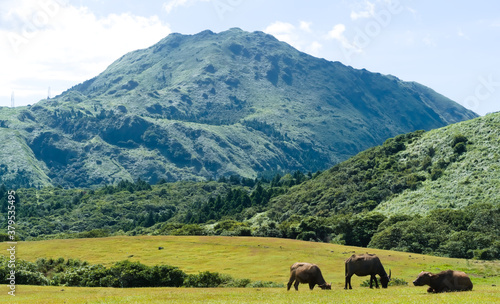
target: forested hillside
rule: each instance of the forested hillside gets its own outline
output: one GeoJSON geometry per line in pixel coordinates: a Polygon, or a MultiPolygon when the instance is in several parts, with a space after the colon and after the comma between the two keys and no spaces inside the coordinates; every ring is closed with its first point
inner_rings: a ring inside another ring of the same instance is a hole
{"type": "MultiPolygon", "coordinates": [[[[18,236],[24,239],[91,237],[125,234],[132,235],[143,234],[267,236],[319,241],[467,258],[500,259],[500,204],[499,164],[500,112],[483,117],[427,132],[419,131],[398,136],[387,140],[383,145],[369,149],[326,171],[306,174],[299,171],[266,179],[252,179],[233,176],[216,181],[167,183],[163,181],[154,186],[141,180],[93,189],[32,188],[17,190],[18,236]]],[[[0,210],[5,218],[7,202],[4,197],[0,210]]]]}
{"type": "Polygon", "coordinates": [[[419,131],[397,136],[386,141],[383,145],[361,152],[356,156],[326,171],[316,179],[307,182],[278,198],[273,203],[276,207],[286,210],[298,210],[304,205],[310,206],[306,213],[310,215],[329,214],[340,212],[358,212],[364,210],[374,210],[386,214],[402,213],[407,214],[426,214],[433,209],[446,208],[462,208],[479,203],[490,203],[497,206],[499,202],[500,177],[500,113],[495,113],[486,116],[427,132],[419,131]]]}

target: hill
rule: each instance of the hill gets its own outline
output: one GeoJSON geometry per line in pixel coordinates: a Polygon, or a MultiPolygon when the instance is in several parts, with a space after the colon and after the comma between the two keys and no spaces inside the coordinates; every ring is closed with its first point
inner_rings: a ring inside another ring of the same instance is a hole
{"type": "MultiPolygon", "coordinates": [[[[39,258],[53,258],[76,259],[93,264],[101,264],[109,266],[118,261],[126,260],[137,261],[149,266],[164,264],[175,266],[188,273],[193,274],[204,271],[221,272],[238,278],[285,283],[289,277],[289,266],[298,261],[312,261],[323,267],[327,281],[333,281],[336,289],[344,286],[344,260],[354,253],[361,254],[366,252],[367,248],[272,238],[247,237],[181,236],[118,236],[106,238],[38,241],[34,242],[18,242],[19,259],[34,262],[39,258]],[[116,248],[111,252],[109,248],[116,248]],[[158,250],[159,246],[165,249],[158,250]],[[91,249],[88,243],[92,243],[91,249]]],[[[410,255],[406,253],[374,249],[369,249],[369,253],[374,253],[380,256],[387,269],[392,269],[393,276],[409,282],[422,270],[423,264],[430,272],[447,267],[454,267],[476,275],[476,282],[489,282],[500,275],[500,266],[498,261],[472,261],[468,263],[464,260],[420,255],[410,255]]],[[[361,283],[365,278],[352,278],[361,283]]]]}
{"type": "Polygon", "coordinates": [[[374,210],[387,215],[398,213],[411,215],[418,214],[424,215],[435,209],[445,208],[462,209],[473,204],[488,203],[498,207],[500,200],[499,194],[500,182],[497,177],[500,176],[500,113],[494,113],[489,115],[427,132],[419,131],[397,136],[388,140],[382,145],[364,151],[344,162],[335,166],[319,175],[316,179],[308,181],[292,189],[286,194],[277,198],[273,203],[280,210],[298,210],[304,205],[310,206],[308,214],[312,215],[325,214],[333,214],[337,212],[358,212],[364,210],[374,210]]]}
{"type": "Polygon", "coordinates": [[[193,35],[171,34],[151,47],[125,54],[96,77],[77,85],[54,98],[41,101],[32,106],[12,109],[0,107],[0,140],[2,147],[0,154],[1,182],[10,187],[38,187],[52,185],[67,187],[87,187],[141,179],[153,184],[162,179],[169,181],[210,179],[233,174],[253,178],[264,172],[324,170],[369,147],[383,143],[389,137],[421,129],[429,130],[478,116],[434,91],[417,83],[402,81],[395,77],[352,68],[339,63],[313,57],[299,51],[267,34],[232,29],[218,34],[208,31],[193,35]]]}

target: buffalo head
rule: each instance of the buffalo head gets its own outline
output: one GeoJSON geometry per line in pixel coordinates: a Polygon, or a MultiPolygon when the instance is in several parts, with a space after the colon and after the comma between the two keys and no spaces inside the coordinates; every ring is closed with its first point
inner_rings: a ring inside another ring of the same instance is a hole
{"type": "Polygon", "coordinates": [[[317,285],[322,289],[331,290],[331,282],[330,284],[325,282],[325,283],[321,285],[317,285]]]}
{"type": "Polygon", "coordinates": [[[380,279],[381,284],[383,288],[387,288],[388,286],[388,284],[391,279],[391,269],[388,276],[381,276],[380,279]]]}
{"type": "Polygon", "coordinates": [[[417,277],[417,279],[413,281],[413,284],[416,286],[420,286],[429,285],[431,277],[432,274],[430,272],[426,272],[422,271],[417,277]]]}

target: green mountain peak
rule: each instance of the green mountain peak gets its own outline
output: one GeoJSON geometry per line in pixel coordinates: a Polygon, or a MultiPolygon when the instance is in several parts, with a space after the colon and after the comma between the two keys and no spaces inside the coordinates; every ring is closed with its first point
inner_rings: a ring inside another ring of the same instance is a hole
{"type": "Polygon", "coordinates": [[[152,183],[164,178],[169,181],[188,179],[199,180],[234,174],[252,178],[265,171],[315,171],[325,169],[369,147],[382,143],[389,137],[421,129],[429,130],[478,116],[447,98],[420,84],[402,81],[397,78],[354,68],[305,54],[263,32],[247,32],[240,29],[231,29],[220,33],[204,31],[194,35],[170,34],[153,46],[125,54],[97,76],[80,84],[49,100],[44,100],[31,107],[17,108],[14,117],[4,108],[0,109],[0,138],[5,139],[15,133],[23,149],[11,162],[0,160],[8,174],[2,175],[2,182],[14,186],[39,186],[50,184],[72,187],[90,186],[140,178],[152,183]]]}

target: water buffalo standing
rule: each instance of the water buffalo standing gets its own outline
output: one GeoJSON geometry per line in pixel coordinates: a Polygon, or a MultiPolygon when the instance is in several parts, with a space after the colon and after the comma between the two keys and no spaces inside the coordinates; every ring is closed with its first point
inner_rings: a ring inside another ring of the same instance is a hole
{"type": "Polygon", "coordinates": [[[290,268],[290,277],[289,281],[287,285],[287,291],[290,290],[291,284],[295,281],[294,287],[298,292],[299,283],[308,283],[311,291],[316,284],[322,289],[331,289],[331,284],[326,283],[322,275],[321,271],[317,265],[309,263],[294,263],[290,268]]]}
{"type": "Polygon", "coordinates": [[[421,286],[428,285],[430,286],[427,291],[433,293],[437,293],[451,291],[465,291],[472,290],[473,285],[468,275],[463,272],[459,271],[447,270],[448,271],[443,271],[437,274],[433,274],[429,272],[421,272],[413,283],[416,286],[421,286]]]}
{"type": "Polygon", "coordinates": [[[374,287],[373,286],[373,279],[375,282],[376,288],[379,288],[377,280],[375,276],[377,273],[380,277],[381,284],[383,288],[387,288],[391,275],[391,271],[388,276],[379,259],[376,255],[372,254],[366,254],[358,255],[354,254],[345,261],[345,290],[349,284],[349,289],[352,289],[351,282],[351,277],[355,274],[358,276],[365,276],[370,275],[370,288],[374,287]]]}

